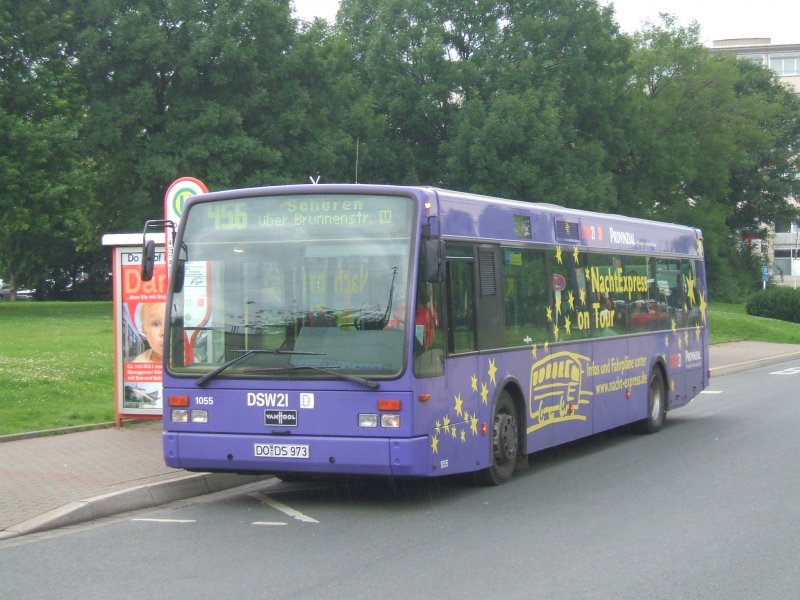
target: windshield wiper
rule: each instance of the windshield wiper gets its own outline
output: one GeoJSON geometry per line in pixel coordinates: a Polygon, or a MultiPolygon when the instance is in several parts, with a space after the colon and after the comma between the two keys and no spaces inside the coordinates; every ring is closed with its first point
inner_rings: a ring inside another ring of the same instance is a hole
{"type": "Polygon", "coordinates": [[[341,368],[334,365],[325,367],[309,365],[290,365],[292,366],[268,368],[254,368],[245,370],[248,372],[262,372],[289,371],[303,369],[308,369],[317,371],[334,376],[334,377],[358,384],[368,388],[368,389],[375,390],[379,388],[379,383],[373,380],[358,376],[340,372],[333,369],[341,368]]]}
{"type": "Polygon", "coordinates": [[[367,387],[368,389],[375,390],[379,388],[378,382],[362,377],[354,375],[343,373],[333,370],[338,367],[333,366],[329,368],[309,365],[298,365],[293,368],[306,368],[321,372],[367,387]]]}
{"type": "Polygon", "coordinates": [[[277,349],[268,350],[258,349],[246,351],[241,355],[227,362],[222,364],[204,375],[198,378],[195,382],[197,386],[202,387],[209,381],[233,365],[254,354],[296,355],[309,355],[320,356],[324,353],[307,352],[293,351],[277,349]]]}

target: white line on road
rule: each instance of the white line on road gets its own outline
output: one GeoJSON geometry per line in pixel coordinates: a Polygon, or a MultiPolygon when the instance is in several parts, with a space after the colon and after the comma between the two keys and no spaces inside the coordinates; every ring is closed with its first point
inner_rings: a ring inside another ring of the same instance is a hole
{"type": "Polygon", "coordinates": [[[311,523],[319,523],[318,521],[260,492],[248,494],[262,503],[272,507],[286,515],[302,522],[311,523]]]}
{"type": "Polygon", "coordinates": [[[148,518],[135,518],[131,521],[147,522],[164,523],[195,523],[197,520],[189,519],[170,519],[148,518]]]}
{"type": "Polygon", "coordinates": [[[771,375],[791,375],[800,374],[800,368],[796,367],[791,367],[783,370],[769,373],[771,375]]]}
{"type": "Polygon", "coordinates": [[[252,525],[267,526],[284,526],[288,524],[285,522],[271,522],[261,521],[257,521],[252,523],[252,525]]]}

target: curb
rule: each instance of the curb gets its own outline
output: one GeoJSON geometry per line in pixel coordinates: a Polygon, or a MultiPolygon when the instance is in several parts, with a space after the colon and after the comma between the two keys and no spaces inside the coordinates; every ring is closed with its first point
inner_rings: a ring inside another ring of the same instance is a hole
{"type": "Polygon", "coordinates": [[[710,369],[709,372],[711,378],[737,373],[764,366],[774,365],[796,359],[800,359],[800,351],[777,355],[730,364],[710,369]]]}
{"type": "Polygon", "coordinates": [[[0,541],[16,537],[91,521],[121,513],[148,508],[154,508],[175,501],[220,491],[271,478],[271,475],[244,475],[224,473],[195,473],[164,481],[152,483],[108,493],[78,501],[74,501],[12,526],[0,532],[0,541]]]}

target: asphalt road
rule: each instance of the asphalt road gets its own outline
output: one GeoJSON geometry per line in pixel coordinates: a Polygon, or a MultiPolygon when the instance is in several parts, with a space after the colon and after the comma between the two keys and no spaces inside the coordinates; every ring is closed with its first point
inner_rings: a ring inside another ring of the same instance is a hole
{"type": "Polygon", "coordinates": [[[667,427],[656,435],[638,436],[621,429],[533,456],[531,469],[498,488],[472,488],[455,479],[395,483],[371,480],[291,484],[270,480],[200,498],[67,529],[0,542],[0,597],[50,599],[129,597],[166,599],[227,597],[285,599],[419,598],[456,599],[478,598],[799,598],[800,590],[800,448],[798,444],[800,360],[713,379],[711,387],[688,406],[671,413],[667,427]]]}

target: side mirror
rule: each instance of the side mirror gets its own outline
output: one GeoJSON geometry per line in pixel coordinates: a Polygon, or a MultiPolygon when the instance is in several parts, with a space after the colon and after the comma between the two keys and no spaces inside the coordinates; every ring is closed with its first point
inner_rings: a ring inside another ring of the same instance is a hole
{"type": "Polygon", "coordinates": [[[143,248],[141,270],[141,277],[142,281],[150,281],[153,276],[155,260],[155,243],[152,239],[145,242],[143,248]]]}
{"type": "Polygon", "coordinates": [[[424,240],[425,259],[424,257],[425,279],[427,283],[440,283],[444,281],[445,250],[444,245],[444,241],[438,238],[430,238],[424,240]]]}

